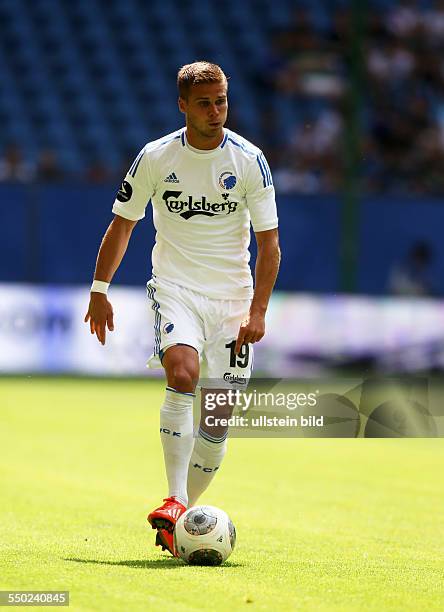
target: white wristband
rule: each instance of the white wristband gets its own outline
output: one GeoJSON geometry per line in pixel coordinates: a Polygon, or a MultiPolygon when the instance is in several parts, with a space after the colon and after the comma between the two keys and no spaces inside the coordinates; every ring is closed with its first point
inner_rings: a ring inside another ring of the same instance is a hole
{"type": "Polygon", "coordinates": [[[108,290],[110,283],[103,281],[97,280],[93,280],[92,286],[91,287],[90,292],[98,292],[107,295],[108,290]]]}

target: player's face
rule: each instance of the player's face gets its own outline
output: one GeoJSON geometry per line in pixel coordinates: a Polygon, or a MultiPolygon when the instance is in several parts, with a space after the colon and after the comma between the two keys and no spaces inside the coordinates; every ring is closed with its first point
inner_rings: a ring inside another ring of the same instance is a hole
{"type": "Polygon", "coordinates": [[[205,143],[212,144],[223,137],[223,127],[226,121],[227,117],[228,104],[227,99],[227,87],[226,83],[210,83],[196,85],[191,88],[188,99],[179,98],[179,108],[186,116],[187,132],[190,143],[194,140],[201,148],[205,148],[205,143]]]}

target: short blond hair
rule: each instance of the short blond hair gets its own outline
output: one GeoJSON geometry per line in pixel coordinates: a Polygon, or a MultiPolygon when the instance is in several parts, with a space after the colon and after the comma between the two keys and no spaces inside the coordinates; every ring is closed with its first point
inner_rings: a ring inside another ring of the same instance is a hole
{"type": "Polygon", "coordinates": [[[200,84],[215,83],[225,83],[228,87],[228,80],[222,69],[216,64],[205,61],[199,61],[182,66],[178,72],[177,79],[177,85],[180,98],[187,99],[192,86],[200,84]]]}

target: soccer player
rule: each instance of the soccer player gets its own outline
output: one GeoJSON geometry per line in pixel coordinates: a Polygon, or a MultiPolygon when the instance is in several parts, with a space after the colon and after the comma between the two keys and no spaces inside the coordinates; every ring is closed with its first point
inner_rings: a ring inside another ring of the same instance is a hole
{"type": "Polygon", "coordinates": [[[266,311],[279,267],[278,221],[272,177],[264,154],[248,141],[224,127],[227,117],[227,78],[220,67],[207,61],[184,65],[178,72],[179,109],[185,116],[186,127],[144,146],[129,169],[114,202],[113,211],[115,215],[104,236],[98,255],[88,311],[84,318],[101,343],[105,345],[106,329],[114,330],[112,306],[107,298],[108,287],[124,255],[134,226],[144,217],[147,201],[152,202],[156,241],[152,254],[153,273],[146,289],[154,315],[155,345],[148,365],[165,369],[167,384],[164,402],[160,410],[160,430],[169,492],[163,504],[149,514],[148,521],[157,532],[156,543],[174,554],[172,531],[178,518],[207,488],[219,467],[226,451],[227,428],[208,429],[202,421],[194,438],[192,406],[196,386],[203,373],[210,379],[247,381],[251,373],[253,354],[251,345],[264,337],[266,311]],[[249,263],[250,221],[257,241],[257,257],[254,289],[249,263]]]}

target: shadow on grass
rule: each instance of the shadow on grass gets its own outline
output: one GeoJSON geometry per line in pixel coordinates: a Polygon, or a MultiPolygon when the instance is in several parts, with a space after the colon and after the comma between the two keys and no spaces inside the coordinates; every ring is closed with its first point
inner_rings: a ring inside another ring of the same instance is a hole
{"type": "MultiPolygon", "coordinates": [[[[115,566],[124,566],[139,569],[172,569],[188,567],[197,567],[195,566],[188,566],[180,559],[169,557],[170,558],[158,559],[131,560],[111,561],[90,559],[72,558],[65,558],[62,560],[80,563],[101,564],[115,566]]],[[[227,562],[220,567],[224,568],[231,567],[241,567],[243,564],[227,562]]],[[[205,568],[216,569],[221,566],[205,566],[205,568]]]]}

